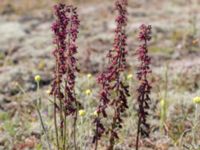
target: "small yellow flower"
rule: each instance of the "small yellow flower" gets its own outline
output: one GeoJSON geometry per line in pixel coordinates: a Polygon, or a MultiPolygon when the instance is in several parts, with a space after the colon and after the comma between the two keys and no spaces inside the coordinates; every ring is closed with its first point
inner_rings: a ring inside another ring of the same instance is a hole
{"type": "Polygon", "coordinates": [[[164,107],[166,103],[166,102],[163,98],[160,102],[161,107],[164,107]]]}
{"type": "Polygon", "coordinates": [[[40,75],[36,75],[35,78],[35,79],[36,82],[40,82],[41,80],[41,76],[40,75]]]}
{"type": "Polygon", "coordinates": [[[200,104],[200,97],[197,97],[193,98],[193,103],[198,104],[200,104]]]}
{"type": "Polygon", "coordinates": [[[97,111],[94,111],[93,114],[96,118],[98,115],[97,111]]]}
{"type": "Polygon", "coordinates": [[[79,115],[81,116],[85,116],[86,112],[86,111],[82,109],[80,110],[79,111],[79,115]]]}
{"type": "Polygon", "coordinates": [[[87,73],[87,77],[89,80],[92,76],[93,75],[89,73],[88,75],[87,73]]]}
{"type": "Polygon", "coordinates": [[[46,93],[49,95],[51,91],[49,88],[47,91],[46,89],[46,93]]]}
{"type": "Polygon", "coordinates": [[[133,74],[128,74],[127,77],[128,80],[131,80],[133,78],[133,74]]]}
{"type": "Polygon", "coordinates": [[[87,89],[85,92],[86,95],[89,95],[93,92],[89,89],[87,89]]]}

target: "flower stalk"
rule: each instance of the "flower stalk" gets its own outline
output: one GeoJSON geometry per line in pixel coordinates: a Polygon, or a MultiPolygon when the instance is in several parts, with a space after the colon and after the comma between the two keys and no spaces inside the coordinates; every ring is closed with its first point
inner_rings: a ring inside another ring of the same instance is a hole
{"type": "MultiPolygon", "coordinates": [[[[41,99],[40,95],[37,99],[35,106],[38,116],[39,119],[41,124],[42,129],[44,132],[46,139],[48,147],[49,150],[51,150],[51,147],[49,138],[48,129],[46,129],[45,124],[43,120],[42,115],[40,111],[41,105],[41,99]]],[[[41,78],[38,74],[36,77],[35,75],[35,81],[37,85],[37,92],[39,96],[40,85],[40,82],[41,78]]]]}
{"type": "Polygon", "coordinates": [[[96,127],[95,134],[93,140],[95,144],[95,150],[96,150],[98,146],[98,142],[101,138],[104,133],[107,133],[109,136],[109,143],[108,150],[113,150],[115,143],[118,138],[118,132],[121,127],[122,129],[123,118],[122,120],[122,115],[128,107],[127,102],[127,96],[129,96],[128,86],[124,84],[121,76],[127,67],[126,57],[127,53],[127,42],[126,44],[127,36],[125,30],[127,23],[127,10],[126,8],[128,4],[127,0],[117,0],[115,4],[115,8],[118,13],[116,20],[117,26],[115,30],[115,37],[113,47],[113,49],[109,50],[107,57],[109,61],[108,67],[106,69],[98,78],[98,82],[101,87],[100,94],[100,98],[99,105],[97,109],[97,116],[94,121],[96,127]],[[109,107],[112,107],[114,113],[110,127],[106,128],[101,120],[107,118],[107,113],[106,109],[109,107]]]}
{"type": "Polygon", "coordinates": [[[142,24],[140,27],[139,39],[142,43],[141,44],[137,50],[138,59],[140,62],[137,73],[137,79],[139,80],[140,84],[137,90],[138,94],[138,98],[137,99],[139,107],[138,108],[138,126],[137,133],[136,146],[136,150],[138,150],[139,146],[139,137],[148,137],[150,133],[150,126],[147,121],[149,106],[150,98],[151,86],[148,80],[148,76],[151,72],[150,66],[150,62],[151,60],[148,54],[148,43],[151,39],[151,26],[142,24]]]}
{"type": "Polygon", "coordinates": [[[79,108],[79,103],[76,98],[74,89],[76,76],[76,72],[78,71],[76,64],[77,60],[75,56],[77,52],[76,40],[78,36],[78,30],[80,22],[78,18],[77,8],[71,5],[68,6],[60,3],[60,4],[54,6],[54,10],[56,19],[52,26],[52,29],[54,33],[54,39],[53,43],[54,43],[56,47],[53,53],[56,61],[56,65],[54,73],[54,77],[50,94],[54,96],[54,120],[56,133],[57,145],[57,149],[60,150],[60,148],[64,150],[66,149],[66,121],[67,121],[66,117],[70,115],[74,117],[74,146],[77,150],[76,141],[76,130],[77,112],[79,108]],[[59,114],[60,128],[57,124],[58,119],[57,118],[56,112],[60,113],[59,114]],[[58,139],[61,139],[61,147],[60,144],[58,139]],[[63,85],[64,83],[64,89],[62,85],[63,85]]]}

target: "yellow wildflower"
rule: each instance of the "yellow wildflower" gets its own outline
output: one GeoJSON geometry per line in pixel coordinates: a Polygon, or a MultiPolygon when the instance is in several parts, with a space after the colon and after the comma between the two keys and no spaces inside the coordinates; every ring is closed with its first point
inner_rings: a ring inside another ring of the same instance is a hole
{"type": "Polygon", "coordinates": [[[41,76],[40,75],[36,75],[35,78],[35,79],[36,82],[40,82],[41,80],[41,76]]]}
{"type": "Polygon", "coordinates": [[[87,73],[87,77],[89,80],[92,76],[93,75],[89,73],[88,75],[87,73]]]}
{"type": "Polygon", "coordinates": [[[85,92],[86,95],[89,95],[93,92],[89,89],[87,89],[85,92]]]}
{"type": "Polygon", "coordinates": [[[96,118],[98,115],[97,111],[94,111],[93,114],[96,118]]]}
{"type": "Polygon", "coordinates": [[[200,97],[197,97],[193,98],[193,103],[198,104],[200,104],[200,97]]]}
{"type": "Polygon", "coordinates": [[[127,77],[128,80],[131,80],[133,78],[133,74],[128,74],[127,77]]]}
{"type": "Polygon", "coordinates": [[[161,107],[164,107],[166,102],[165,101],[163,98],[160,102],[161,107]]]}
{"type": "Polygon", "coordinates": [[[49,88],[47,91],[46,89],[46,93],[49,95],[51,91],[49,88]]]}
{"type": "Polygon", "coordinates": [[[86,112],[86,111],[82,109],[80,110],[79,111],[79,115],[81,116],[85,116],[86,112]]]}

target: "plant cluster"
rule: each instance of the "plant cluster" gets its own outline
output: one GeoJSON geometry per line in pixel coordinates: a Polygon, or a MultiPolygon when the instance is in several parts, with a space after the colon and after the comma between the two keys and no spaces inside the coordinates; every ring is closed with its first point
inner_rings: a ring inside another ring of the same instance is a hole
{"type": "Polygon", "coordinates": [[[117,133],[120,128],[122,128],[122,115],[128,107],[127,100],[127,96],[129,96],[128,86],[123,83],[122,74],[125,70],[127,66],[126,58],[127,52],[127,45],[126,41],[127,37],[125,28],[127,24],[127,8],[126,10],[127,4],[128,6],[127,0],[117,0],[115,4],[115,9],[117,10],[118,14],[117,18],[116,19],[117,26],[115,30],[115,38],[113,46],[113,49],[109,50],[107,57],[108,57],[109,61],[108,67],[106,69],[98,78],[98,82],[101,87],[100,96],[100,100],[99,105],[97,109],[98,117],[95,118],[94,122],[96,126],[96,129],[93,141],[95,144],[96,149],[97,149],[98,141],[105,132],[110,135],[109,136],[109,141],[110,143],[108,149],[112,150],[114,146],[116,140],[119,138],[117,133]],[[107,118],[107,114],[106,110],[109,105],[113,110],[114,111],[112,119],[111,126],[106,129],[106,128],[101,121],[103,116],[103,118],[107,118]]]}
{"type": "Polygon", "coordinates": [[[70,115],[74,117],[74,144],[76,149],[76,127],[77,115],[80,104],[76,99],[74,87],[75,85],[76,72],[78,71],[76,63],[77,61],[75,55],[77,51],[76,41],[78,32],[79,25],[79,21],[75,6],[67,6],[63,4],[59,4],[54,6],[54,8],[56,19],[52,26],[52,29],[54,33],[54,40],[53,42],[56,46],[53,52],[56,61],[56,65],[54,73],[54,77],[50,94],[54,96],[54,120],[56,133],[57,145],[57,149],[63,148],[65,150],[66,148],[66,121],[67,121],[66,117],[70,115]],[[58,127],[57,122],[57,111],[59,114],[59,119],[60,123],[58,127]],[[61,146],[59,140],[62,139],[62,146],[61,146]]]}
{"type": "MultiPolygon", "coordinates": [[[[77,61],[75,55],[77,51],[76,41],[78,34],[79,21],[75,6],[67,6],[64,4],[57,4],[54,8],[56,19],[52,26],[55,37],[53,42],[56,46],[53,52],[56,62],[52,87],[50,94],[54,96],[54,118],[56,137],[57,145],[57,149],[66,150],[66,141],[67,127],[66,129],[67,116],[73,116],[74,122],[73,126],[74,148],[77,149],[76,140],[76,125],[78,113],[82,117],[86,112],[82,109],[79,110],[81,103],[77,100],[75,92],[75,82],[76,74],[78,71],[76,63],[77,61]]],[[[96,150],[98,147],[98,142],[104,134],[109,136],[109,144],[107,148],[109,150],[113,150],[116,142],[119,137],[119,131],[123,126],[123,115],[128,107],[127,97],[130,96],[129,92],[129,88],[124,81],[123,75],[127,68],[127,63],[126,58],[128,53],[127,48],[127,37],[126,32],[127,20],[127,8],[128,4],[127,0],[116,0],[115,5],[115,9],[118,13],[115,21],[117,25],[115,31],[115,36],[112,50],[111,48],[108,52],[107,58],[109,63],[107,68],[98,76],[98,82],[100,87],[99,96],[99,101],[95,115],[94,123],[95,125],[95,131],[93,141],[96,150]],[[109,125],[104,125],[103,120],[108,120],[108,113],[107,111],[108,107],[112,110],[112,114],[109,114],[112,118],[109,125]]],[[[147,136],[149,135],[149,125],[146,121],[148,113],[146,109],[150,108],[148,104],[151,87],[147,79],[147,76],[151,71],[149,66],[150,62],[150,58],[148,54],[147,42],[151,39],[151,26],[142,25],[140,28],[139,39],[143,42],[137,51],[138,56],[140,63],[137,74],[138,79],[141,83],[138,89],[139,96],[138,97],[138,103],[139,107],[138,114],[139,118],[138,125],[138,141],[139,139],[139,134],[147,136]]],[[[89,95],[90,91],[86,91],[86,94],[89,95]]]]}

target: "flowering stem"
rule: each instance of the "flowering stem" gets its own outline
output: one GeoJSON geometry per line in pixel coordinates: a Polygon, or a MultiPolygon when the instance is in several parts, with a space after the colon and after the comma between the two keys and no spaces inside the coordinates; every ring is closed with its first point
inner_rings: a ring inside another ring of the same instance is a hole
{"type": "MultiPolygon", "coordinates": [[[[113,121],[111,126],[110,141],[110,145],[108,149],[109,150],[113,150],[115,142],[115,139],[113,135],[112,134],[114,131],[116,127],[117,115],[118,111],[117,113],[117,109],[118,108],[114,107],[114,114],[113,121]]],[[[119,87],[120,77],[118,73],[117,76],[117,85],[116,83],[117,87],[117,88],[116,92],[118,98],[119,95],[119,87]]],[[[120,65],[121,61],[119,59],[118,62],[118,68],[120,68],[121,64],[120,65]]]]}
{"type": "Polygon", "coordinates": [[[122,113],[124,113],[128,107],[127,102],[127,98],[129,95],[128,86],[125,85],[120,77],[120,76],[124,71],[127,67],[126,57],[127,53],[127,36],[125,32],[125,28],[127,24],[127,8],[126,8],[128,4],[127,0],[116,0],[115,5],[115,9],[117,10],[118,14],[115,21],[116,21],[117,26],[115,30],[115,36],[114,40],[113,49],[109,50],[107,57],[108,57],[109,64],[105,71],[99,76],[98,81],[101,86],[100,99],[100,103],[97,109],[98,114],[102,115],[103,118],[107,118],[107,114],[106,109],[109,105],[114,111],[114,113],[112,118],[111,127],[107,129],[104,126],[99,117],[95,118],[94,122],[96,123],[96,132],[93,141],[97,146],[97,140],[101,140],[100,139],[105,132],[110,134],[109,135],[109,144],[107,149],[109,150],[113,150],[115,143],[115,141],[119,138],[117,133],[120,128],[122,128],[122,124],[123,122],[122,117],[122,113]]]}
{"type": "MultiPolygon", "coordinates": [[[[56,98],[58,98],[58,106],[54,103],[54,118],[56,131],[57,145],[58,150],[60,148],[64,150],[66,149],[66,139],[67,135],[66,130],[66,117],[72,115],[70,116],[74,116],[74,130],[76,130],[77,115],[78,104],[79,104],[76,98],[75,91],[74,92],[75,81],[76,75],[75,74],[78,70],[76,64],[77,58],[74,56],[77,52],[76,40],[78,36],[78,29],[80,21],[79,21],[77,12],[75,7],[71,5],[66,5],[61,3],[54,6],[54,8],[56,19],[52,25],[52,29],[55,35],[53,42],[56,46],[53,52],[56,62],[56,66],[54,72],[54,79],[52,85],[52,89],[50,94],[54,96],[56,103],[56,98]],[[56,116],[56,111],[58,108],[59,114],[60,127],[58,128],[56,116]],[[62,84],[64,81],[64,90],[62,84]],[[59,146],[59,139],[61,145],[59,146]]],[[[76,148],[76,136],[74,134],[75,142],[75,150],[76,148]]],[[[76,131],[72,133],[76,134],[76,131]]]]}
{"type": "Polygon", "coordinates": [[[151,26],[149,25],[147,26],[143,24],[140,27],[139,40],[143,42],[142,43],[137,50],[138,58],[140,62],[140,64],[138,67],[137,77],[140,83],[140,84],[137,90],[138,94],[138,99],[137,97],[138,105],[138,127],[137,131],[136,150],[140,149],[139,148],[139,138],[140,136],[144,137],[148,137],[150,133],[150,126],[148,122],[147,121],[149,105],[149,101],[151,100],[149,94],[150,96],[151,88],[150,84],[148,81],[147,76],[150,72],[151,73],[150,65],[150,61],[151,59],[148,55],[148,47],[147,42],[150,41],[151,37],[151,26]]]}
{"type": "Polygon", "coordinates": [[[139,140],[140,130],[141,118],[142,117],[138,116],[138,123],[137,132],[136,145],[136,150],[140,149],[139,148],[139,140]]]}

